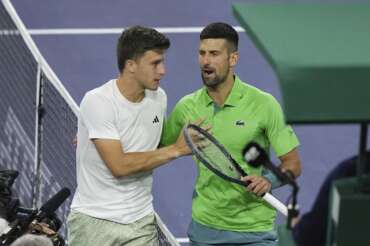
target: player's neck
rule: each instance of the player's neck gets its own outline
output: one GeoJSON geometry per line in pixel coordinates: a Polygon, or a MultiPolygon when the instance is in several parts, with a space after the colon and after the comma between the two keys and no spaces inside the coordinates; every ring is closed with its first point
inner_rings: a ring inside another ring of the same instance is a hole
{"type": "Polygon", "coordinates": [[[123,74],[120,74],[117,80],[117,85],[120,92],[126,99],[132,102],[136,103],[142,101],[145,96],[145,89],[128,76],[124,76],[123,74]]]}
{"type": "Polygon", "coordinates": [[[215,104],[216,104],[219,106],[223,106],[229,95],[231,91],[234,84],[234,78],[233,73],[229,73],[229,74],[224,82],[219,84],[215,87],[207,87],[208,95],[211,97],[215,104]]]}

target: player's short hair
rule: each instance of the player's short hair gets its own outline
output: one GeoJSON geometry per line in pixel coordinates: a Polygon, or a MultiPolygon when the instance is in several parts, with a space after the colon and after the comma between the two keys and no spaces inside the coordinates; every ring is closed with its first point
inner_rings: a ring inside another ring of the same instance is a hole
{"type": "Polygon", "coordinates": [[[152,50],[167,50],[170,46],[170,41],[166,36],[152,28],[149,28],[141,26],[133,26],[123,31],[118,40],[117,47],[117,56],[118,68],[121,73],[125,66],[126,61],[130,59],[137,59],[147,51],[152,50]]]}
{"type": "Polygon", "coordinates": [[[238,43],[239,39],[237,31],[231,26],[229,24],[220,22],[216,22],[208,25],[201,31],[200,36],[200,40],[209,39],[226,39],[229,45],[229,52],[233,52],[238,50],[238,43]]]}

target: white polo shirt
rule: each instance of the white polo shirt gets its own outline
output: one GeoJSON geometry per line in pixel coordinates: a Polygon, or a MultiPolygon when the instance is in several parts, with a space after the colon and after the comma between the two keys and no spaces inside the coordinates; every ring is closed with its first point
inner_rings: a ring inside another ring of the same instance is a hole
{"type": "Polygon", "coordinates": [[[124,152],[139,152],[155,150],[158,146],[160,140],[167,102],[166,93],[160,88],[156,91],[146,90],[144,99],[138,103],[129,102],[120,92],[114,79],[101,86],[86,93],[81,103],[78,125],[76,161],[77,179],[77,188],[72,202],[71,209],[91,216],[124,224],[131,223],[153,212],[152,199],[152,172],[146,172],[120,178],[115,178],[100,157],[91,139],[115,139],[121,141],[124,152]]]}

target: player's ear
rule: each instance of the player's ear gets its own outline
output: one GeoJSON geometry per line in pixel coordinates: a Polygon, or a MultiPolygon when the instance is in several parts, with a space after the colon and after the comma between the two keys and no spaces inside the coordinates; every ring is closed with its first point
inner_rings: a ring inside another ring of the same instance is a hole
{"type": "Polygon", "coordinates": [[[128,72],[133,73],[136,71],[136,65],[137,65],[135,61],[136,60],[131,59],[127,59],[125,65],[125,70],[126,68],[128,72]]]}
{"type": "Polygon", "coordinates": [[[229,62],[231,67],[237,66],[235,65],[237,64],[239,57],[239,55],[238,51],[235,51],[230,53],[229,62]]]}

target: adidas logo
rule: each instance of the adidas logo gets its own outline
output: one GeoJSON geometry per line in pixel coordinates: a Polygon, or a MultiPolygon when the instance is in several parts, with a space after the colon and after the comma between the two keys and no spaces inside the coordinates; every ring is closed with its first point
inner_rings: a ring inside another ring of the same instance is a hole
{"type": "Polygon", "coordinates": [[[154,124],[155,123],[159,123],[159,118],[158,120],[157,114],[152,122],[154,124]]]}
{"type": "Polygon", "coordinates": [[[237,120],[235,123],[236,126],[240,126],[241,127],[245,125],[245,122],[241,120],[237,120]]]}

